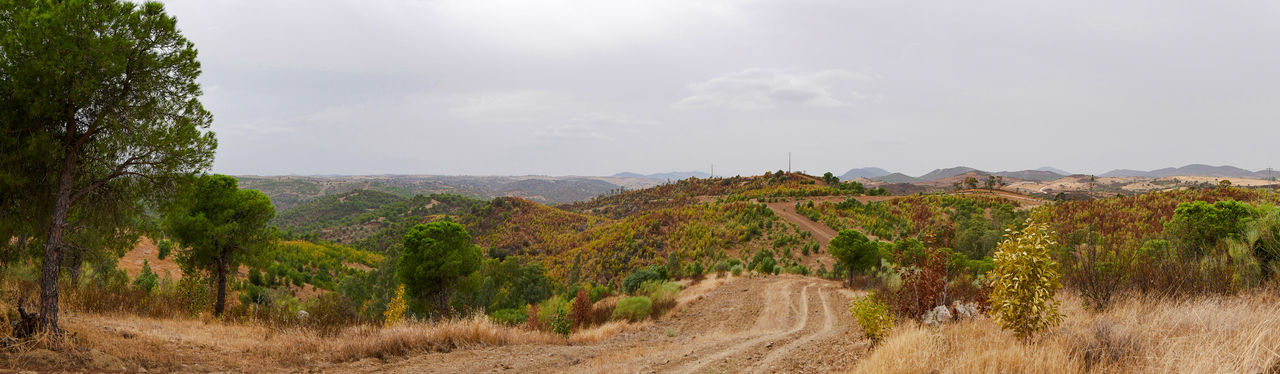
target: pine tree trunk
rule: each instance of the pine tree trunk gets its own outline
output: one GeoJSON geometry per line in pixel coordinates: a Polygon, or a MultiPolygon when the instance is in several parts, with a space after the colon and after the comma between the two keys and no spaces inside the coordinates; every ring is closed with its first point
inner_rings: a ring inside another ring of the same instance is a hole
{"type": "Polygon", "coordinates": [[[225,250],[219,255],[217,262],[217,291],[214,312],[216,316],[221,316],[225,308],[226,288],[228,265],[227,263],[229,255],[229,251],[225,250]]]}
{"type": "Polygon", "coordinates": [[[60,333],[58,325],[58,301],[59,297],[58,278],[61,266],[60,257],[63,246],[63,237],[71,202],[72,185],[74,181],[74,171],[78,155],[68,148],[59,180],[59,184],[48,234],[44,247],[45,253],[42,265],[39,319],[39,330],[60,333]]]}

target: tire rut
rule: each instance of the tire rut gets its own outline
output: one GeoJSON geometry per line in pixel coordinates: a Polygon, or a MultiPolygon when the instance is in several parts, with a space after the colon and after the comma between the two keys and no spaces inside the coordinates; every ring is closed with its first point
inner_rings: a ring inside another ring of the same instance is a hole
{"type": "Polygon", "coordinates": [[[770,368],[778,361],[792,354],[795,350],[808,344],[816,339],[830,335],[835,334],[835,322],[836,318],[832,311],[828,297],[828,293],[825,287],[818,290],[823,309],[823,323],[821,328],[813,332],[772,351],[766,356],[744,372],[764,372],[770,368]]]}
{"type": "Polygon", "coordinates": [[[811,282],[804,285],[801,291],[799,304],[788,298],[789,309],[793,311],[789,316],[798,316],[798,319],[791,329],[781,332],[769,333],[757,336],[736,344],[690,363],[671,371],[681,373],[697,373],[708,366],[771,340],[775,340],[799,333],[808,325],[809,303],[808,290],[815,285],[811,282]]]}

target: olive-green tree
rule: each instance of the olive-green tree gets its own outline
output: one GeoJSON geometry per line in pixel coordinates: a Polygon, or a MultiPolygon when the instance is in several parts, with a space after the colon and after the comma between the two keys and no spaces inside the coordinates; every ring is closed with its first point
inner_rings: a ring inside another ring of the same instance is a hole
{"type": "Polygon", "coordinates": [[[864,273],[880,263],[882,254],[879,246],[859,231],[853,230],[842,230],[829,243],[828,250],[847,271],[847,283],[851,285],[855,274],[864,273]]]}
{"type": "Polygon", "coordinates": [[[206,175],[198,178],[189,194],[169,216],[166,222],[166,230],[179,244],[176,258],[186,272],[199,271],[208,273],[214,277],[217,289],[214,313],[220,316],[225,309],[226,289],[228,274],[270,241],[274,233],[268,223],[275,215],[275,210],[268,197],[259,191],[238,189],[236,178],[223,175],[206,175]]]}
{"type": "Polygon", "coordinates": [[[463,226],[454,222],[441,221],[413,226],[405,236],[403,248],[396,271],[397,278],[405,285],[409,294],[413,297],[429,303],[435,316],[449,314],[449,302],[458,283],[464,278],[478,269],[482,255],[479,247],[471,243],[471,237],[463,226]]]}
{"type": "Polygon", "coordinates": [[[58,332],[58,279],[68,231],[81,207],[96,199],[119,201],[151,195],[176,178],[209,168],[216,142],[208,128],[212,118],[198,100],[200,67],[193,44],[179,33],[175,19],[165,13],[162,4],[151,2],[140,4],[116,0],[0,0],[0,105],[0,126],[5,151],[0,153],[0,189],[5,190],[4,210],[21,213],[33,223],[5,225],[1,229],[36,239],[43,248],[39,318],[39,329],[58,332]],[[104,193],[111,190],[137,193],[116,195],[104,193]]]}

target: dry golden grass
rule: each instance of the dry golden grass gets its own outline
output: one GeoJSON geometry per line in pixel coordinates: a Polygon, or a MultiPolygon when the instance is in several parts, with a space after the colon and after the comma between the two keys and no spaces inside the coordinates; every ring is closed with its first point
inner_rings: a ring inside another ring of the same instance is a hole
{"type": "Polygon", "coordinates": [[[987,318],[964,321],[933,329],[910,323],[902,325],[860,362],[854,371],[861,373],[916,373],[936,370],[946,373],[1055,373],[1078,372],[1221,373],[1251,373],[1280,372],[1280,298],[1273,291],[1259,291],[1250,294],[1226,297],[1201,297],[1180,300],[1145,297],[1129,297],[1120,300],[1107,311],[1095,313],[1085,310],[1075,296],[1063,297],[1064,322],[1060,327],[1027,343],[1022,343],[987,318]]]}
{"type": "MultiPolygon", "coordinates": [[[[236,368],[304,367],[321,362],[336,363],[371,358],[383,358],[430,352],[441,352],[478,347],[532,344],[561,345],[593,344],[623,331],[635,331],[648,327],[650,322],[635,324],[615,321],[574,332],[568,339],[554,334],[493,323],[483,315],[439,322],[409,322],[393,327],[365,325],[345,328],[335,336],[323,336],[304,328],[282,328],[250,323],[244,324],[186,319],[157,319],[124,314],[101,315],[95,314],[77,314],[66,319],[66,328],[77,336],[75,344],[79,347],[117,357],[135,367],[184,369],[186,365],[199,362],[236,368]]],[[[11,361],[9,367],[23,367],[20,362],[11,361]]],[[[7,357],[23,357],[21,351],[7,357]]]]}

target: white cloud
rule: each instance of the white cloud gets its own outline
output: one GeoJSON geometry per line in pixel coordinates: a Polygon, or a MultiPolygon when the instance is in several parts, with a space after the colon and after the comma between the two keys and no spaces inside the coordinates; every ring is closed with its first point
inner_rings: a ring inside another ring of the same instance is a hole
{"type": "Polygon", "coordinates": [[[874,80],[874,76],[842,70],[826,70],[808,73],[779,69],[753,68],[717,77],[703,82],[691,84],[686,87],[693,95],[683,98],[672,106],[682,109],[712,107],[753,110],[758,109],[768,109],[780,106],[807,106],[830,107],[847,105],[849,100],[865,99],[867,95],[854,92],[845,98],[836,97],[832,92],[837,85],[843,82],[853,80],[865,81],[874,80]]]}

